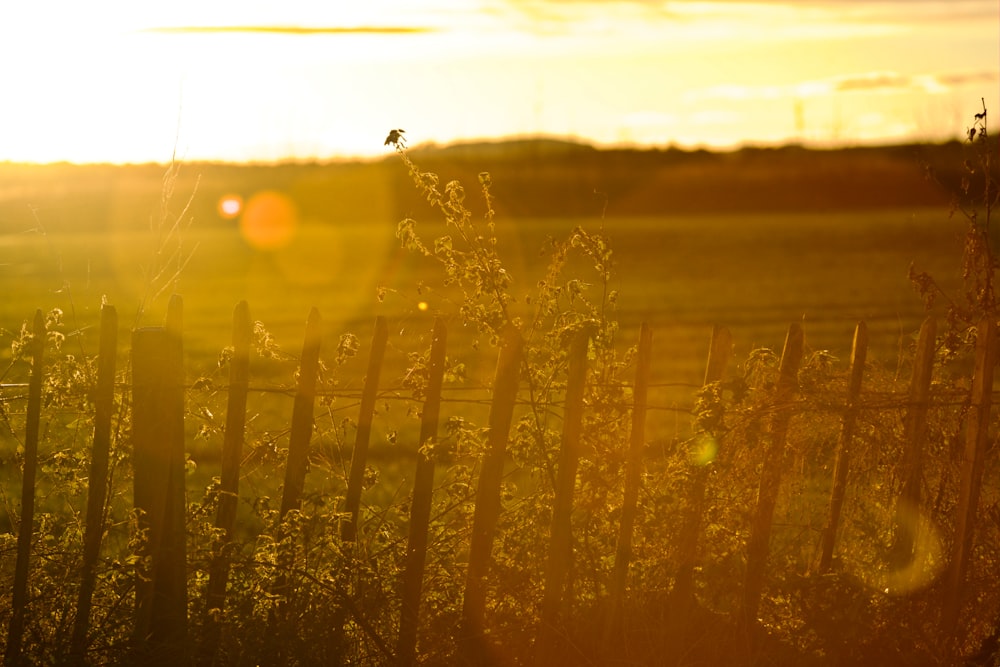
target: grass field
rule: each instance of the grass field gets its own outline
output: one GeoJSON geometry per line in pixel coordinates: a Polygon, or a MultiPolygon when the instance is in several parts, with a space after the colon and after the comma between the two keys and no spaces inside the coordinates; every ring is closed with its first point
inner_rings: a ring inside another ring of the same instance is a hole
{"type": "MultiPolygon", "coordinates": [[[[413,188],[395,163],[325,169],[319,166],[238,167],[184,165],[166,202],[162,166],[0,168],[9,187],[0,188],[0,281],[5,297],[0,303],[0,362],[10,357],[10,340],[36,309],[63,309],[73,351],[96,354],[98,318],[102,296],[119,309],[121,359],[126,356],[131,328],[161,324],[170,293],[183,295],[187,380],[218,373],[218,353],[229,344],[232,308],[243,298],[291,359],[287,364],[256,364],[255,381],[289,387],[309,308],[317,306],[323,317],[325,359],[330,359],[343,332],[358,335],[364,356],[376,314],[388,317],[392,334],[383,386],[397,385],[409,352],[425,349],[434,314],[457,315],[456,294],[445,286],[439,265],[403,250],[394,234],[400,218],[410,214],[427,243],[448,231],[434,214],[411,203],[413,188]],[[227,193],[239,193],[248,201],[259,191],[281,192],[298,210],[285,242],[275,249],[256,248],[241,232],[240,218],[223,219],[216,206],[227,193]],[[167,234],[174,220],[181,221],[176,234],[167,234]]],[[[661,203],[664,214],[622,217],[525,217],[502,214],[497,218],[498,243],[522,309],[547,265],[550,242],[564,240],[576,226],[607,235],[614,249],[615,271],[607,290],[617,290],[622,347],[633,345],[642,320],[654,326],[654,385],[653,405],[687,407],[702,377],[711,327],[718,323],[732,328],[738,361],[757,345],[780,349],[789,322],[803,322],[810,349],[827,349],[846,363],[854,324],[864,318],[871,332],[872,358],[892,364],[918,327],[924,311],[906,276],[911,262],[946,285],[957,283],[963,225],[944,209],[916,204],[900,208],[731,212],[732,202],[705,201],[705,213],[670,214],[672,198],[661,203]]],[[[474,335],[454,316],[448,356],[465,363],[470,387],[489,384],[496,359],[487,345],[472,350],[474,335]]],[[[359,358],[338,371],[338,387],[359,388],[366,362],[359,358]]],[[[569,266],[565,277],[592,283],[584,295],[598,301],[605,287],[581,266],[569,266]]],[[[654,428],[669,432],[688,417],[666,410],[651,417],[654,428]]],[[[289,407],[263,396],[256,408],[286,423],[289,407]]],[[[473,211],[481,207],[471,182],[466,182],[473,211]]],[[[546,211],[541,202],[528,197],[523,205],[546,211]]],[[[619,208],[611,194],[607,210],[619,208]]]]}
{"type": "MultiPolygon", "coordinates": [[[[732,328],[738,361],[757,345],[780,349],[789,322],[803,321],[810,349],[828,349],[846,365],[854,324],[864,318],[870,327],[873,357],[891,365],[920,324],[924,308],[906,278],[910,262],[947,282],[956,278],[962,227],[939,208],[861,212],[799,213],[596,219],[499,219],[497,229],[501,251],[514,278],[513,293],[524,300],[546,268],[545,248],[580,225],[592,233],[603,230],[613,244],[617,267],[610,289],[619,291],[620,346],[634,345],[641,321],[653,324],[655,357],[650,404],[661,407],[647,417],[651,435],[668,440],[688,430],[690,419],[683,411],[694,401],[692,388],[701,382],[712,325],[723,324],[732,328]]],[[[128,332],[134,327],[161,324],[167,299],[174,289],[183,296],[187,381],[218,374],[217,356],[230,342],[232,309],[240,299],[248,300],[254,318],[262,321],[285,352],[298,356],[308,310],[315,305],[323,314],[325,360],[333,357],[340,334],[352,332],[362,341],[361,355],[338,372],[337,387],[346,390],[359,389],[374,317],[385,314],[392,334],[382,386],[398,386],[409,352],[425,349],[434,314],[458,312],[434,262],[400,249],[393,221],[302,223],[286,246],[277,250],[256,250],[243,239],[235,223],[195,220],[179,239],[164,245],[155,231],[130,229],[97,232],[28,230],[0,235],[0,281],[6,298],[0,301],[0,326],[4,331],[0,358],[10,359],[10,340],[36,308],[64,310],[68,332],[80,332],[66,344],[96,354],[101,297],[105,296],[119,310],[121,367],[128,350],[128,332]],[[178,247],[185,262],[176,283],[153,280],[152,290],[166,286],[161,296],[152,299],[148,270],[178,247]]],[[[465,363],[470,388],[490,384],[496,353],[486,345],[471,349],[474,333],[462,329],[456,316],[450,335],[449,356],[465,363]]],[[[254,393],[248,407],[258,429],[282,429],[290,422],[291,396],[254,393]]],[[[295,360],[254,364],[254,385],[291,386],[295,360]]],[[[205,482],[217,471],[217,443],[215,438],[189,443],[205,482]]],[[[316,442],[330,466],[343,470],[348,463],[335,442],[316,442]]],[[[336,431],[337,418],[351,416],[350,401],[335,406],[345,411],[319,415],[324,430],[336,431]]],[[[441,223],[418,221],[418,230],[429,239],[446,232],[441,223]]],[[[585,273],[577,277],[593,282],[586,296],[600,298],[603,287],[585,273]]],[[[479,420],[469,405],[445,408],[479,420]]],[[[193,434],[202,425],[194,416],[188,425],[193,434]]],[[[384,447],[384,432],[373,452],[376,457],[384,447]]],[[[488,393],[463,393],[463,397],[484,398],[488,393]]],[[[401,427],[391,418],[381,428],[401,427]]],[[[569,267],[570,278],[581,267],[569,267]]]]}
{"type": "MultiPolygon", "coordinates": [[[[753,345],[780,346],[784,330],[791,321],[804,321],[811,346],[846,355],[854,322],[865,318],[873,330],[873,345],[882,359],[893,356],[900,336],[912,334],[924,312],[906,277],[911,262],[948,284],[956,282],[962,227],[941,209],[894,211],[730,215],[648,218],[499,220],[500,248],[514,276],[514,294],[527,296],[544,270],[547,239],[562,239],[578,224],[592,232],[602,229],[615,247],[616,276],[610,288],[620,292],[619,313],[627,336],[645,319],[657,330],[657,349],[665,358],[656,375],[691,377],[701,365],[711,324],[725,324],[733,329],[739,353],[753,345]]],[[[367,340],[375,314],[387,315],[397,332],[429,328],[430,315],[454,311],[432,265],[399,249],[394,224],[381,222],[300,225],[288,245],[275,251],[250,248],[235,228],[194,221],[179,240],[180,256],[186,260],[175,283],[162,280],[150,287],[146,272],[179,246],[174,240],[162,247],[153,231],[52,232],[30,231],[0,235],[0,282],[6,296],[0,304],[0,326],[12,333],[36,309],[63,308],[71,329],[94,326],[103,296],[118,307],[123,328],[160,323],[167,296],[174,290],[184,296],[187,353],[194,368],[213,363],[220,349],[228,344],[232,308],[241,298],[249,301],[253,316],[263,322],[287,351],[296,352],[309,307],[319,307],[331,342],[348,330],[367,340]],[[385,288],[383,303],[375,297],[380,287],[385,288]],[[417,309],[422,300],[430,306],[426,312],[417,309]],[[138,316],[145,298],[148,312],[138,316]],[[149,294],[165,287],[155,300],[149,294]]],[[[443,232],[438,224],[418,221],[418,230],[431,238],[443,232]]],[[[97,334],[86,333],[87,346],[92,352],[97,334]]],[[[591,285],[591,297],[599,298],[601,285],[591,285]]]]}
{"type": "MultiPolygon", "coordinates": [[[[426,351],[434,316],[449,320],[448,364],[463,362],[466,382],[445,381],[437,439],[428,445],[437,465],[435,535],[427,591],[439,591],[433,625],[451,617],[471,506],[470,481],[478,474],[496,353],[475,330],[476,315],[460,314],[461,295],[434,258],[403,250],[395,234],[400,217],[410,215],[426,245],[454,231],[425,209],[387,204],[364,178],[329,193],[313,180],[309,194],[280,180],[298,172],[293,167],[244,171],[253,183],[203,182],[188,206],[189,180],[163,203],[154,168],[133,171],[87,171],[105,185],[67,180],[67,189],[46,200],[55,182],[0,189],[0,368],[5,368],[0,461],[0,535],[13,530],[24,436],[26,363],[6,365],[22,323],[36,310],[62,309],[67,338],[45,391],[38,506],[53,516],[82,516],[82,468],[92,439],[89,380],[65,354],[95,355],[102,299],[119,308],[119,381],[124,382],[131,328],[161,325],[171,293],[183,295],[187,390],[184,415],[189,525],[204,531],[217,497],[210,484],[220,471],[228,382],[218,355],[230,343],[233,306],[244,299],[286,355],[254,359],[241,464],[237,536],[250,560],[240,575],[256,582],[267,556],[287,459],[295,374],[307,314],[314,305],[323,314],[323,363],[309,448],[304,506],[323,534],[339,521],[373,322],[381,314],[389,320],[390,340],[368,455],[362,517],[375,555],[376,579],[396,577],[418,459],[421,403],[401,378],[408,368],[422,369],[409,355],[426,351]],[[263,228],[251,233],[251,201],[262,191],[271,193],[263,228]],[[335,360],[340,336],[356,334],[360,353],[340,367],[335,360]],[[215,205],[234,192],[244,198],[243,217],[226,215],[215,205]],[[354,198],[351,211],[332,215],[341,196],[354,198]],[[359,204],[369,197],[376,205],[369,214],[359,204]]],[[[577,227],[608,238],[614,254],[609,282],[573,249],[560,280],[586,284],[581,297],[600,304],[614,290],[619,349],[634,345],[642,321],[654,326],[654,356],[645,432],[644,535],[635,572],[651,594],[640,615],[661,633],[658,601],[673,557],[692,452],[723,452],[710,472],[712,514],[705,514],[705,598],[713,614],[738,600],[729,594],[743,577],[738,561],[757,484],[760,424],[775,421],[773,380],[750,379],[746,396],[718,402],[728,411],[723,448],[716,451],[713,427],[696,421],[690,409],[702,379],[712,325],[727,325],[735,338],[734,373],[755,346],[780,350],[790,322],[803,323],[807,351],[828,350],[846,368],[853,328],[860,319],[870,325],[870,361],[902,366],[898,375],[870,368],[865,387],[904,396],[910,347],[925,311],[907,276],[910,265],[930,273],[951,293],[958,287],[965,224],[939,205],[813,210],[671,212],[667,201],[660,215],[557,216],[497,214],[497,247],[510,276],[513,314],[530,317],[553,243],[568,239],[577,227]]],[[[531,396],[523,380],[509,444],[502,533],[514,584],[535,591],[533,564],[550,504],[551,457],[569,415],[561,337],[554,334],[531,349],[531,396]]],[[[615,531],[630,392],[620,388],[610,356],[595,344],[586,396],[586,445],[574,507],[587,524],[577,568],[593,581],[598,600],[615,531]]],[[[818,392],[803,391],[802,418],[793,422],[795,461],[781,498],[768,577],[797,586],[812,554],[818,509],[824,507],[838,419],[829,391],[841,392],[840,377],[829,377],[818,392]]],[[[884,460],[896,458],[901,442],[895,406],[865,412],[867,438],[859,438],[857,486],[885,478],[884,460]]],[[[117,412],[110,541],[127,550],[131,411],[117,412]]],[[[872,558],[868,518],[860,517],[852,553],[864,569],[872,558]]],[[[321,568],[339,553],[322,540],[315,542],[321,568]]],[[[943,440],[927,449],[944,460],[951,445],[943,440]]],[[[511,623],[522,630],[525,606],[519,600],[511,623]]],[[[782,622],[772,627],[796,638],[801,627],[782,622]]],[[[304,522],[303,545],[312,550],[312,529],[304,522]]],[[[859,592],[868,605],[881,604],[866,587],[859,592]]],[[[563,297],[557,307],[591,312],[563,297]]],[[[783,606],[784,594],[765,599],[774,608],[783,606]]],[[[382,599],[365,611],[386,615],[382,599]]],[[[567,320],[545,323],[560,334],[567,320]]],[[[131,395],[123,384],[118,394],[126,406],[131,395]]],[[[500,574],[504,597],[512,588],[500,574]]],[[[872,544],[883,539],[877,524],[872,544]]]]}

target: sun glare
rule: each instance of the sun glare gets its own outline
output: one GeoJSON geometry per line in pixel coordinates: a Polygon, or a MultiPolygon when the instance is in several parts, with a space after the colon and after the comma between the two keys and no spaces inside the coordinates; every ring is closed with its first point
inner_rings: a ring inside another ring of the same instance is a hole
{"type": "Polygon", "coordinates": [[[267,161],[384,154],[381,139],[389,126],[411,129],[415,142],[446,142],[517,135],[573,136],[596,143],[735,145],[773,139],[779,141],[939,140],[951,137],[951,114],[936,109],[976,103],[985,94],[988,107],[997,105],[996,24],[978,20],[984,1],[965,2],[953,17],[939,1],[916,10],[891,2],[867,2],[862,10],[846,3],[731,2],[619,3],[426,0],[420,3],[374,0],[357,5],[309,3],[238,5],[230,0],[208,4],[182,0],[155,10],[121,0],[101,0],[82,9],[68,3],[56,22],[41,4],[20,3],[0,23],[0,58],[18,65],[0,69],[0,85],[8,102],[0,107],[0,161],[168,161],[172,153],[185,160],[267,161]],[[875,111],[891,121],[871,127],[852,116],[875,111]],[[700,121],[722,110],[730,120],[715,127],[700,121]]]}
{"type": "Polygon", "coordinates": [[[274,191],[261,191],[248,199],[239,223],[241,234],[250,245],[261,250],[277,250],[289,244],[295,235],[298,224],[298,211],[293,201],[284,194],[274,191]]]}

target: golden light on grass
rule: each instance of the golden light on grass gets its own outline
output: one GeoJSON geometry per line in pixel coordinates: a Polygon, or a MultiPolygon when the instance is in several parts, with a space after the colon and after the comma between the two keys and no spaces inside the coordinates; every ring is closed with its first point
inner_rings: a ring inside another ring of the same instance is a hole
{"type": "Polygon", "coordinates": [[[274,191],[260,191],[248,199],[239,223],[241,234],[248,243],[256,248],[264,250],[277,250],[289,244],[295,235],[298,224],[298,214],[297,207],[291,199],[282,193],[274,191]]]}
{"type": "Polygon", "coordinates": [[[237,218],[243,210],[243,199],[239,195],[231,194],[227,194],[220,198],[217,205],[217,211],[219,216],[225,220],[231,220],[237,218]]]}

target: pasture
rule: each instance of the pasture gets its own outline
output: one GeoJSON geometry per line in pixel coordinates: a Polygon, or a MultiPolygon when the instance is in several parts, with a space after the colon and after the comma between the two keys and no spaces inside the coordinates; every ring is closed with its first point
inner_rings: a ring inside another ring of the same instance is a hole
{"type": "MultiPolygon", "coordinates": [[[[513,657],[556,646],[555,638],[532,630],[560,619],[585,655],[612,647],[592,645],[591,623],[630,617],[634,664],[654,664],[660,646],[711,645],[728,631],[721,617],[757,619],[763,641],[751,654],[791,660],[836,655],[927,654],[934,643],[885,648],[881,626],[922,637],[924,615],[948,599],[947,618],[957,619],[960,587],[940,596],[940,546],[911,542],[915,570],[904,587],[885,546],[907,535],[895,462],[921,443],[925,419],[906,397],[904,383],[933,392],[927,475],[941,482],[934,504],[921,508],[941,527],[959,508],[975,507],[953,490],[958,476],[949,452],[965,418],[954,396],[967,390],[971,358],[967,336],[960,353],[934,366],[934,327],[920,329],[924,307],[906,278],[910,265],[934,275],[942,287],[955,290],[964,225],[939,207],[495,218],[496,249],[507,276],[505,315],[529,320],[540,302],[560,309],[528,336],[524,364],[508,363],[514,370],[509,406],[518,417],[493,466],[502,517],[489,574],[486,643],[513,657]],[[838,432],[856,410],[842,407],[843,374],[856,322],[866,320],[872,401],[862,413],[835,579],[811,578],[817,528],[825,513],[838,432]],[[637,512],[635,559],[630,571],[616,551],[614,582],[608,583],[618,522],[630,502],[637,512]],[[840,593],[877,616],[868,625],[853,618],[807,620],[840,593]],[[550,593],[564,574],[541,570],[567,553],[578,562],[565,601],[550,593]],[[718,331],[712,375],[726,380],[699,391],[713,324],[726,324],[732,333],[718,331]],[[546,272],[555,247],[568,237],[574,243],[557,278],[546,272]],[[652,355],[626,353],[649,322],[654,332],[652,355]],[[706,624],[676,625],[687,595],[706,624]],[[610,242],[612,271],[603,252],[583,257],[599,235],[610,242]],[[859,647],[839,644],[843,629],[866,634],[859,647]],[[876,600],[869,589],[899,588],[903,596],[876,600]],[[568,445],[572,423],[582,429],[583,449],[568,445]],[[637,368],[650,370],[640,407],[637,368]],[[624,443],[631,430],[629,475],[624,479],[624,443]],[[537,289],[540,279],[554,281],[559,297],[537,289]],[[803,638],[792,629],[805,622],[817,635],[803,638]]],[[[114,188],[83,188],[77,181],[52,199],[24,184],[3,192],[0,281],[9,297],[0,306],[11,358],[32,344],[17,324],[38,309],[63,311],[63,348],[45,369],[45,433],[37,489],[45,523],[79,515],[90,425],[87,367],[96,347],[102,300],[121,312],[119,340],[137,327],[160,326],[174,292],[168,332],[183,330],[185,388],[169,381],[173,399],[152,399],[122,372],[129,345],[118,343],[119,378],[104,389],[121,408],[112,456],[125,473],[116,475],[106,511],[110,522],[105,551],[126,558],[136,548],[128,489],[130,461],[158,430],[141,421],[144,405],[173,411],[169,484],[186,509],[187,558],[171,558],[188,592],[172,600],[193,624],[188,639],[233,662],[287,653],[445,663],[468,649],[451,645],[460,600],[457,574],[472,569],[468,541],[497,355],[463,291],[487,284],[475,262],[492,260],[491,244],[443,269],[452,242],[444,237],[468,233],[364,179],[339,184],[339,192],[287,178],[296,168],[229,169],[251,179],[155,180],[152,166],[117,172],[114,188]],[[222,553],[208,520],[225,495],[216,481],[224,420],[246,416],[233,543],[222,553]],[[237,352],[230,352],[233,304],[244,299],[284,354],[246,356],[251,384],[246,410],[231,413],[237,352]],[[390,323],[370,449],[351,445],[366,353],[376,315],[390,323]],[[183,607],[202,593],[205,572],[232,557],[226,619],[183,607]],[[349,466],[352,482],[364,485],[358,541],[337,536],[349,466]],[[315,306],[321,314],[322,363],[298,366],[306,314],[315,306]],[[436,257],[402,249],[395,225],[407,216],[436,257]],[[286,517],[286,497],[302,489],[301,511],[286,517]],[[368,450],[355,481],[353,456],[368,450]]],[[[113,663],[134,582],[145,576],[109,559],[89,648],[113,663]]],[[[8,489],[19,486],[21,422],[31,422],[32,409],[20,412],[29,364],[12,364],[5,377],[10,438],[2,459],[8,489]]],[[[78,571],[73,564],[46,566],[36,577],[55,591],[78,571]]],[[[63,593],[46,614],[34,603],[35,621],[69,617],[72,601],[63,593]]],[[[990,618],[974,614],[974,631],[957,650],[968,652],[990,631],[990,618]]],[[[75,554],[79,525],[49,532],[75,554]]],[[[993,559],[977,556],[970,575],[977,583],[993,559]]],[[[18,538],[18,563],[32,540],[18,538]]]]}
{"type": "MultiPolygon", "coordinates": [[[[196,184],[200,165],[186,166],[171,199],[161,208],[162,168],[128,167],[130,178],[119,177],[111,187],[104,178],[89,188],[77,172],[69,182],[28,178],[0,195],[0,281],[6,297],[0,305],[0,326],[12,332],[37,309],[62,308],[71,327],[84,330],[96,322],[102,296],[121,310],[123,329],[160,322],[168,296],[175,292],[185,296],[189,360],[196,366],[212,363],[227,340],[231,307],[243,298],[280,344],[294,351],[310,306],[319,307],[330,339],[349,331],[363,336],[376,315],[385,315],[397,330],[426,328],[433,314],[451,315],[455,306],[434,265],[402,250],[394,234],[399,219],[386,201],[388,186],[356,177],[338,188],[314,188],[305,194],[276,166],[269,181],[266,168],[224,170],[196,184]],[[253,193],[267,188],[286,194],[296,207],[294,227],[280,248],[256,248],[240,234],[238,220],[222,220],[216,206],[227,192],[253,193]]],[[[788,321],[803,321],[808,325],[810,346],[844,354],[855,321],[866,319],[873,328],[873,346],[879,358],[891,361],[901,337],[912,335],[922,316],[922,305],[906,278],[910,263],[948,285],[957,284],[963,227],[942,208],[930,207],[835,211],[714,213],[710,202],[704,214],[566,218],[497,217],[498,250],[513,279],[512,294],[531,295],[547,264],[550,242],[565,239],[575,226],[607,235],[614,251],[614,277],[608,289],[617,291],[624,344],[633,344],[639,322],[650,321],[670,358],[654,372],[696,379],[710,326],[719,323],[732,327],[741,354],[752,345],[778,346],[788,321]]],[[[439,220],[415,211],[418,232],[430,240],[446,232],[439,220]]],[[[589,291],[594,298],[604,286],[593,283],[589,291]]]]}

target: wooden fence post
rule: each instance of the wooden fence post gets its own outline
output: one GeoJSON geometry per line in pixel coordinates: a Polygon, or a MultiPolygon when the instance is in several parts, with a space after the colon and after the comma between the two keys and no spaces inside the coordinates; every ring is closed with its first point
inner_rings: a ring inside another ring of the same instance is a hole
{"type": "Polygon", "coordinates": [[[309,447],[313,429],[313,421],[321,339],[320,316],[319,312],[314,306],[309,313],[299,370],[298,387],[294,401],[289,445],[280,513],[282,519],[291,510],[300,508],[308,464],[309,447]]]}
{"type": "MultiPolygon", "coordinates": [[[[678,568],[671,594],[671,602],[667,632],[669,646],[680,647],[683,643],[694,602],[694,572],[698,557],[698,545],[709,470],[707,462],[699,461],[697,465],[692,465],[692,478],[682,525],[678,539],[678,568]]],[[[704,381],[704,386],[724,380],[727,364],[732,356],[733,340],[728,328],[717,326],[713,328],[704,381]]],[[[722,442],[707,443],[717,450],[722,442]]],[[[677,649],[678,658],[683,654],[677,649]]]]}
{"type": "Polygon", "coordinates": [[[469,559],[463,603],[462,626],[459,630],[464,657],[471,664],[487,664],[490,660],[489,648],[482,635],[486,601],[485,578],[489,568],[496,527],[501,511],[501,490],[504,467],[504,458],[519,385],[523,344],[520,332],[511,324],[502,333],[493,389],[493,394],[489,418],[489,434],[478,483],[471,538],[469,559]]]}
{"type": "Polygon", "coordinates": [[[904,439],[902,460],[900,466],[901,490],[897,499],[894,516],[893,542],[890,550],[889,561],[893,571],[918,575],[913,562],[918,530],[924,443],[926,439],[926,425],[934,358],[936,323],[933,317],[927,317],[920,328],[909,392],[907,410],[904,423],[904,439]]]}
{"type": "Polygon", "coordinates": [[[569,352],[569,362],[564,409],[562,442],[559,455],[548,558],[546,563],[540,628],[537,643],[536,664],[549,665],[559,661],[560,651],[564,648],[559,629],[566,585],[572,563],[572,534],[571,519],[576,476],[579,461],[583,416],[583,404],[587,367],[587,353],[592,331],[589,327],[578,331],[574,337],[569,352]]]}
{"type": "MultiPolygon", "coordinates": [[[[279,516],[282,521],[290,511],[300,509],[308,467],[309,450],[314,424],[314,413],[321,341],[320,313],[314,306],[308,315],[298,374],[298,385],[294,399],[288,450],[279,516]]],[[[278,601],[271,609],[269,615],[270,633],[274,639],[270,647],[274,652],[266,661],[271,664],[285,664],[284,643],[280,636],[289,629],[281,627],[286,618],[286,605],[288,596],[292,591],[287,573],[284,568],[292,564],[281,561],[270,592],[278,601]]],[[[277,532],[279,536],[285,535],[283,526],[278,525],[277,532]]]]}
{"type": "Polygon", "coordinates": [[[32,369],[29,381],[21,497],[21,511],[18,523],[17,552],[13,584],[11,615],[8,628],[7,644],[4,657],[5,665],[12,666],[23,664],[23,639],[28,601],[28,581],[34,518],[34,498],[38,461],[38,454],[44,350],[46,335],[44,315],[41,310],[36,310],[29,350],[31,358],[32,369]]]}
{"type": "Polygon", "coordinates": [[[341,536],[344,541],[355,541],[358,527],[361,497],[379,382],[388,336],[388,326],[383,315],[376,318],[367,372],[364,380],[356,434],[345,500],[345,512],[348,516],[341,525],[341,536]]]}
{"type": "Polygon", "coordinates": [[[818,569],[821,574],[830,570],[841,513],[846,490],[852,441],[854,436],[858,405],[867,353],[868,341],[867,328],[865,322],[859,322],[855,330],[850,361],[850,375],[846,408],[842,421],[841,430],[836,453],[828,519],[822,534],[818,569]]]}
{"type": "Polygon", "coordinates": [[[994,372],[997,361],[997,336],[995,320],[987,315],[977,325],[976,360],[966,434],[955,536],[952,548],[949,577],[944,610],[944,626],[948,635],[954,640],[962,604],[962,594],[974,541],[976,518],[984,470],[986,449],[989,442],[989,431],[994,372]]]}
{"type": "Polygon", "coordinates": [[[246,410],[249,383],[250,347],[253,326],[247,301],[240,301],[234,309],[232,338],[233,354],[230,363],[227,409],[222,451],[219,498],[215,526],[222,531],[222,539],[212,547],[214,552],[209,569],[209,579],[206,591],[205,638],[199,658],[205,664],[211,664],[218,649],[221,629],[218,616],[224,608],[230,561],[228,546],[232,541],[238,507],[240,466],[245,435],[246,410]]]}
{"type": "MultiPolygon", "coordinates": [[[[377,316],[367,370],[363,385],[354,447],[352,455],[343,510],[347,517],[341,519],[341,539],[345,542],[355,542],[359,528],[361,499],[369,445],[381,371],[388,339],[388,327],[384,316],[377,316]]],[[[347,591],[344,591],[344,597],[334,617],[331,643],[336,647],[333,653],[338,654],[344,645],[344,629],[348,613],[347,591]]],[[[347,562],[343,567],[345,574],[349,577],[354,565],[347,562]]],[[[364,592],[356,589],[353,594],[360,596],[364,592]]]]}
{"type": "Polygon", "coordinates": [[[423,575],[426,560],[427,538],[432,501],[434,474],[434,463],[423,448],[437,436],[440,412],[441,393],[446,355],[447,330],[444,321],[438,317],[434,323],[428,372],[429,376],[422,416],[414,484],[412,495],[405,569],[403,575],[401,595],[401,612],[397,650],[397,664],[401,667],[408,667],[415,662],[423,575]]]}
{"type": "Polygon", "coordinates": [[[748,542],[747,569],[744,596],[739,622],[743,628],[749,630],[756,621],[765,577],[773,515],[779,491],[786,451],[786,439],[788,427],[792,413],[791,402],[797,389],[797,375],[803,352],[804,341],[801,326],[794,322],[788,329],[780,364],[779,376],[775,390],[775,405],[769,429],[769,440],[760,477],[757,505],[748,542]]]}
{"type": "Polygon", "coordinates": [[[640,328],[633,399],[630,440],[626,463],[623,504],[609,594],[610,607],[605,630],[605,645],[609,648],[622,645],[620,638],[628,571],[632,555],[632,543],[643,465],[643,454],[646,443],[645,432],[648,389],[652,364],[652,329],[645,321],[640,328]]]}
{"type": "Polygon", "coordinates": [[[132,336],[134,483],[134,504],[139,513],[138,528],[146,536],[141,554],[147,563],[136,579],[136,607],[134,631],[135,659],[146,664],[180,664],[186,661],[187,607],[185,524],[184,379],[181,331],[181,299],[175,295],[169,304],[166,326],[136,329],[132,336]]]}
{"type": "Polygon", "coordinates": [[[88,481],[88,490],[81,583],[69,652],[69,663],[76,665],[85,665],[84,656],[86,649],[93,593],[96,585],[96,571],[105,525],[105,504],[107,499],[112,416],[114,408],[114,387],[117,349],[118,319],[114,306],[104,304],[101,310],[101,317],[97,383],[95,397],[95,415],[92,456],[88,481]]]}

